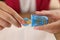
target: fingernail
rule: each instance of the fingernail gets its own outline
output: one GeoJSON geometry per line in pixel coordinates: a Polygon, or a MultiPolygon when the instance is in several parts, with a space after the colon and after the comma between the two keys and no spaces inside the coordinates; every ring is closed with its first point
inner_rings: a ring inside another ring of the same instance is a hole
{"type": "Polygon", "coordinates": [[[21,24],[25,24],[26,22],[25,21],[21,21],[21,24]]]}
{"type": "Polygon", "coordinates": [[[39,27],[34,27],[34,29],[39,30],[39,27]]]}

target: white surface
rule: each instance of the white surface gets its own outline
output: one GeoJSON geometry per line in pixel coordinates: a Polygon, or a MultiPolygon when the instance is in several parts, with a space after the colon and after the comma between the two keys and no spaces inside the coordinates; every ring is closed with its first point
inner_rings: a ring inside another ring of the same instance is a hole
{"type": "Polygon", "coordinates": [[[7,28],[1,31],[0,32],[0,40],[56,40],[53,34],[43,31],[34,30],[32,27],[27,27],[19,28],[12,26],[11,28],[7,28]]]}

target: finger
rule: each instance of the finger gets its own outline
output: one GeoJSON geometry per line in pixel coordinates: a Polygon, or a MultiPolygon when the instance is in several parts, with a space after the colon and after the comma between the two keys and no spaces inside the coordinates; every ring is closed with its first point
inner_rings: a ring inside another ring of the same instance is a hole
{"type": "Polygon", "coordinates": [[[46,25],[40,26],[35,27],[34,29],[39,30],[48,31],[46,32],[56,33],[60,32],[60,21],[56,21],[58,22],[54,22],[46,25]]]}
{"type": "Polygon", "coordinates": [[[40,27],[36,27],[33,29],[40,30],[41,30],[52,33],[59,33],[60,31],[60,29],[55,29],[47,27],[40,26],[42,27],[38,26],[40,27]]]}
{"type": "Polygon", "coordinates": [[[10,24],[14,24],[15,26],[20,27],[21,26],[20,23],[19,23],[9,14],[1,10],[0,11],[0,18],[1,18],[10,23],[10,24]]]}
{"type": "Polygon", "coordinates": [[[3,27],[10,27],[12,25],[1,18],[0,19],[0,25],[3,27]]]}
{"type": "Polygon", "coordinates": [[[37,11],[35,12],[37,15],[48,16],[52,16],[51,12],[49,11],[37,11]]]}
{"type": "Polygon", "coordinates": [[[21,15],[17,15],[19,14],[10,7],[8,6],[3,2],[0,2],[0,7],[1,5],[0,9],[1,9],[7,12],[13,16],[19,23],[25,23],[25,22],[22,17],[19,16],[21,15]]]}
{"type": "Polygon", "coordinates": [[[42,26],[38,26],[33,29],[45,31],[52,33],[55,33],[55,30],[51,31],[53,30],[47,27],[42,26]]]}
{"type": "Polygon", "coordinates": [[[4,29],[5,28],[0,25],[0,30],[4,29]]]}

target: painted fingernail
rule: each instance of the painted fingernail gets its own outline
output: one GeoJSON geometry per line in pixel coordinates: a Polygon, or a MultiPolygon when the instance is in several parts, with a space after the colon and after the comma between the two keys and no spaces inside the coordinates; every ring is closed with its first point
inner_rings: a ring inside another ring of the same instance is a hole
{"type": "Polygon", "coordinates": [[[25,21],[21,21],[21,24],[25,24],[26,22],[25,21]]]}

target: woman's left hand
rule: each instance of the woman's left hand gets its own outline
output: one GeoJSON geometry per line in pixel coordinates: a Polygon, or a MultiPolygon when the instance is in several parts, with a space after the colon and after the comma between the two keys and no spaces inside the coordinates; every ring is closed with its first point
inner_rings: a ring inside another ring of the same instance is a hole
{"type": "Polygon", "coordinates": [[[48,16],[48,17],[52,19],[50,20],[55,20],[53,22],[46,24],[48,25],[38,26],[33,29],[40,30],[42,30],[53,33],[57,33],[60,32],[60,10],[50,10],[48,11],[36,11],[35,13],[38,15],[48,16]]]}

